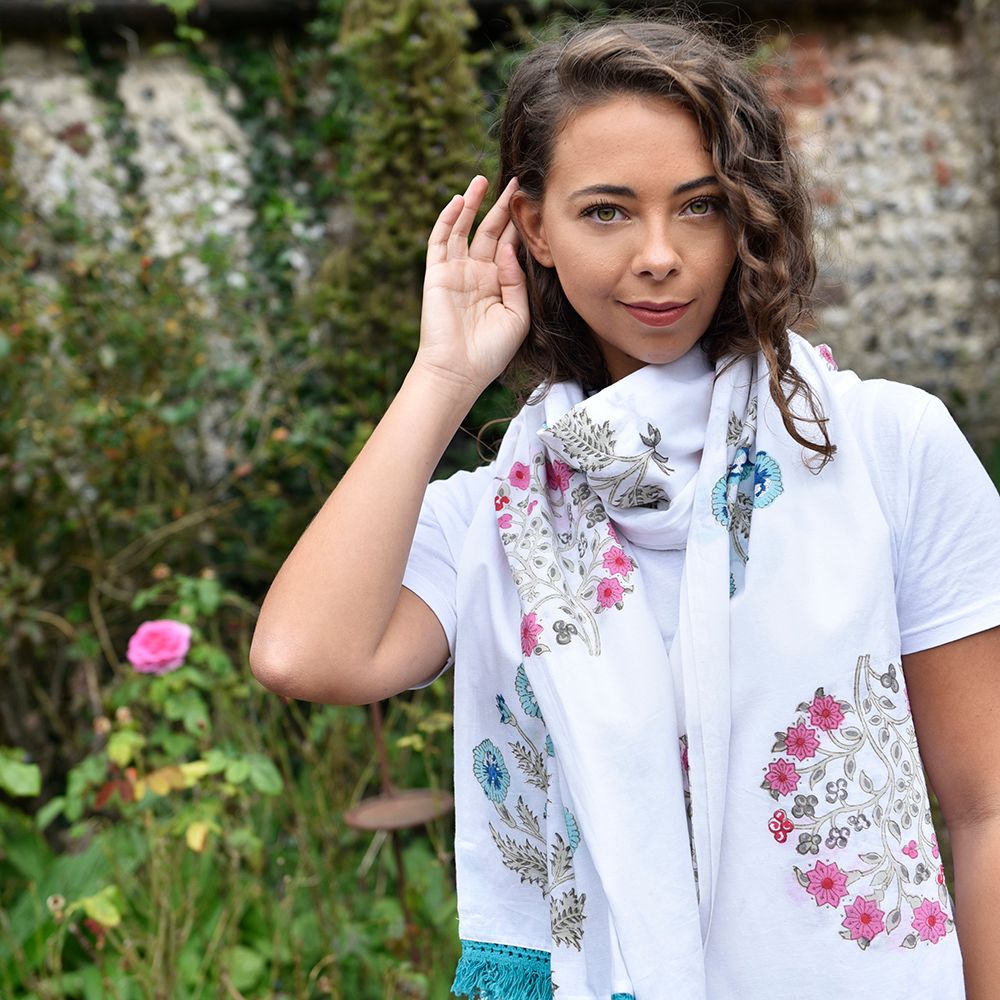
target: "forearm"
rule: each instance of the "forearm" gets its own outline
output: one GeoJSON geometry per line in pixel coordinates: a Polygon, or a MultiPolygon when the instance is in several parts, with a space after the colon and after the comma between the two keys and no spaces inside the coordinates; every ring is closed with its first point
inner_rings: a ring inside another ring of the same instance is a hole
{"type": "Polygon", "coordinates": [[[395,608],[423,496],[436,464],[477,397],[476,388],[414,366],[366,445],[286,559],[267,594],[254,635],[250,660],[255,674],[264,685],[296,697],[325,699],[335,696],[338,673],[370,661],[395,608]]]}
{"type": "Polygon", "coordinates": [[[950,832],[955,874],[955,917],[963,959],[967,996],[968,1000],[995,1000],[999,995],[997,985],[997,970],[1000,966],[1000,936],[997,932],[996,919],[997,901],[1000,897],[1000,817],[987,820],[954,825],[950,832]]]}

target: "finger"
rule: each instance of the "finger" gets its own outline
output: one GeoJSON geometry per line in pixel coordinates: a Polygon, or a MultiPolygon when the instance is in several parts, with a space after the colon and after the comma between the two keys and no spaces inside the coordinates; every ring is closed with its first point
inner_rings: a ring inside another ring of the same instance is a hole
{"type": "Polygon", "coordinates": [[[451,255],[463,257],[468,256],[468,238],[481,203],[488,187],[488,180],[481,175],[477,175],[471,182],[463,197],[463,208],[457,220],[452,229],[448,247],[451,255]]]}
{"type": "Polygon", "coordinates": [[[520,233],[515,226],[513,220],[509,220],[502,233],[498,241],[497,246],[496,258],[499,259],[500,254],[504,247],[508,245],[512,247],[516,252],[521,243],[520,233]]]}
{"type": "Polygon", "coordinates": [[[497,254],[497,272],[500,284],[502,302],[505,307],[527,321],[529,317],[529,306],[525,276],[517,260],[514,246],[509,242],[501,244],[497,254]]]}
{"type": "Polygon", "coordinates": [[[495,258],[498,242],[510,219],[510,204],[512,196],[517,190],[517,178],[512,178],[479,226],[470,248],[470,256],[475,259],[489,261],[495,258]]]}
{"type": "Polygon", "coordinates": [[[455,195],[438,216],[428,239],[427,265],[443,262],[447,259],[448,240],[451,235],[453,227],[464,205],[464,201],[461,195],[455,195]]]}

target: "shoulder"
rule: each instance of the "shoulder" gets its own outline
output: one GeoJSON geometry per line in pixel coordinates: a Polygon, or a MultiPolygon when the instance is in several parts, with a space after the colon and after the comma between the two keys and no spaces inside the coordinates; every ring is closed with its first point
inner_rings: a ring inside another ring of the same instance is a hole
{"type": "Polygon", "coordinates": [[[838,395],[842,410],[851,428],[859,438],[863,447],[873,448],[877,451],[892,450],[927,432],[928,423],[932,433],[940,430],[941,423],[952,422],[945,405],[936,397],[918,387],[882,379],[860,380],[846,372],[835,375],[832,380],[835,387],[840,389],[838,395]],[[842,377],[845,381],[842,387],[836,386],[842,377]]]}

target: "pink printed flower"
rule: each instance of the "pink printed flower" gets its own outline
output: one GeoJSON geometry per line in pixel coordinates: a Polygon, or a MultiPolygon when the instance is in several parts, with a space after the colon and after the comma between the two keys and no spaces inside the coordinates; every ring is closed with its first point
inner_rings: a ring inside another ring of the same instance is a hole
{"type": "Polygon", "coordinates": [[[814,896],[817,906],[828,905],[834,908],[839,907],[842,898],[847,895],[847,875],[841,871],[836,863],[827,864],[817,861],[813,869],[807,872],[808,884],[806,888],[807,893],[814,896]]]}
{"type": "Polygon", "coordinates": [[[520,462],[515,462],[511,467],[508,477],[508,480],[513,487],[520,489],[527,489],[530,483],[530,470],[528,466],[520,462]]]}
{"type": "Polygon", "coordinates": [[[815,697],[809,709],[811,723],[818,728],[827,731],[835,729],[844,721],[844,715],[838,702],[830,695],[815,697]]]}
{"type": "Polygon", "coordinates": [[[555,489],[563,493],[568,489],[570,484],[571,468],[565,462],[555,459],[545,463],[546,483],[549,489],[555,489]]]}
{"type": "Polygon", "coordinates": [[[936,943],[946,934],[947,926],[947,916],[937,901],[925,900],[914,910],[914,917],[911,925],[917,932],[921,940],[936,943]]]}
{"type": "Polygon", "coordinates": [[[597,591],[598,600],[601,606],[606,608],[614,606],[622,598],[624,591],[620,583],[614,577],[607,577],[598,584],[597,591]]]}
{"type": "Polygon", "coordinates": [[[931,848],[933,857],[937,859],[940,857],[939,847],[937,839],[936,834],[931,834],[931,842],[932,846],[931,848]]]}
{"type": "Polygon", "coordinates": [[[631,560],[619,546],[613,546],[603,557],[603,567],[610,572],[621,576],[627,578],[633,568],[631,560]]]}
{"type": "Polygon", "coordinates": [[[538,503],[538,499],[533,499],[528,505],[527,510],[527,514],[530,515],[535,507],[538,503]]]}
{"type": "Polygon", "coordinates": [[[785,811],[780,809],[775,811],[771,819],[768,823],[768,828],[778,843],[785,843],[789,834],[794,828],[794,824],[788,820],[785,811]]]}
{"type": "Polygon", "coordinates": [[[126,656],[137,672],[161,674],[174,670],[182,665],[190,647],[192,630],[188,625],[168,619],[143,622],[129,640],[126,656]]]}
{"type": "Polygon", "coordinates": [[[786,747],[788,753],[801,760],[814,756],[819,746],[819,741],[814,730],[802,724],[787,728],[786,747]]]}
{"type": "Polygon", "coordinates": [[[504,506],[510,503],[510,496],[502,495],[497,494],[494,499],[495,509],[498,512],[502,510],[504,506]]]}
{"type": "Polygon", "coordinates": [[[508,529],[511,527],[512,519],[512,515],[508,512],[503,514],[497,519],[499,527],[503,529],[508,529]]]}
{"type": "Polygon", "coordinates": [[[689,750],[688,745],[686,742],[682,745],[681,754],[681,762],[682,768],[685,774],[689,773],[690,768],[689,763],[689,750]]]}
{"type": "Polygon", "coordinates": [[[608,531],[608,537],[617,543],[620,543],[620,540],[615,529],[613,524],[609,521],[607,525],[608,531]]]}
{"type": "Polygon", "coordinates": [[[946,880],[945,870],[942,864],[939,868],[937,875],[937,881],[939,885],[944,885],[946,880]]]}
{"type": "Polygon", "coordinates": [[[910,840],[907,845],[902,848],[902,852],[911,858],[916,859],[918,855],[918,848],[915,840],[910,840]]]}
{"type": "Polygon", "coordinates": [[[774,791],[782,795],[788,794],[796,789],[800,780],[800,776],[792,762],[783,758],[779,758],[770,764],[770,768],[765,775],[765,779],[774,791]]]}
{"type": "Polygon", "coordinates": [[[521,639],[522,651],[525,656],[531,656],[537,644],[537,638],[543,630],[543,626],[537,622],[537,618],[536,613],[532,612],[522,616],[521,627],[521,639]]]}
{"type": "Polygon", "coordinates": [[[841,924],[850,931],[852,940],[864,939],[870,941],[879,933],[884,930],[884,912],[880,910],[875,900],[857,896],[854,902],[845,908],[845,918],[841,924]]]}
{"type": "Polygon", "coordinates": [[[837,371],[838,365],[834,358],[831,348],[826,343],[818,344],[816,349],[830,370],[837,371]]]}

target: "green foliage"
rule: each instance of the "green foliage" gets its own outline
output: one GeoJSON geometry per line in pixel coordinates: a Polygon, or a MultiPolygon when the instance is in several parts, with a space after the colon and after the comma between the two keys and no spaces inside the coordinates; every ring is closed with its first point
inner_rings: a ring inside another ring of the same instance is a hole
{"type": "MultiPolygon", "coordinates": [[[[406,925],[389,844],[345,828],[341,813],[369,791],[378,776],[366,710],[289,704],[264,692],[248,677],[247,652],[259,599],[282,559],[364,442],[402,380],[416,347],[425,238],[440,208],[484,161],[476,68],[462,43],[472,15],[463,0],[357,1],[343,18],[340,0],[324,0],[305,38],[212,42],[179,32],[178,45],[220,93],[239,89],[241,124],[251,141],[249,202],[256,214],[248,266],[221,240],[201,242],[202,287],[191,287],[178,260],[154,257],[126,117],[114,94],[118,67],[87,51],[82,35],[73,48],[109,111],[105,135],[128,175],[120,204],[132,243],[118,247],[68,199],[53,217],[37,217],[12,175],[10,144],[0,124],[0,506],[6,514],[0,561],[0,669],[7,684],[0,708],[0,749],[0,789],[25,809],[0,804],[0,995],[25,997],[276,996],[446,996],[457,950],[448,819],[401,836],[406,864],[406,925]],[[160,677],[134,673],[123,658],[129,636],[143,620],[166,616],[191,625],[194,641],[184,666],[160,677]],[[249,269],[246,286],[231,277],[249,269]]],[[[449,787],[451,759],[448,680],[393,701],[385,721],[394,777],[401,786],[449,787]]],[[[499,415],[502,397],[488,394],[472,417],[499,415]]],[[[448,469],[476,460],[469,447],[442,463],[448,469]]]]}

